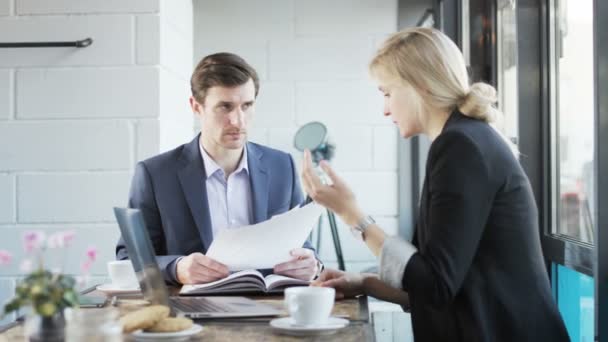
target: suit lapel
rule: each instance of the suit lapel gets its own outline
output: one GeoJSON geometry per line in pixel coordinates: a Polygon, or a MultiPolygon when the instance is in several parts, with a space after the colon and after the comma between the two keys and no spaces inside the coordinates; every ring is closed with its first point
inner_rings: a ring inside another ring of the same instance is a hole
{"type": "Polygon", "coordinates": [[[253,218],[254,223],[258,223],[267,220],[268,199],[269,191],[268,172],[262,162],[263,152],[253,144],[247,142],[248,162],[252,198],[253,218]]]}
{"type": "Polygon", "coordinates": [[[203,247],[203,252],[206,252],[213,239],[206,186],[206,174],[199,148],[199,135],[194,140],[185,147],[181,157],[184,166],[178,173],[178,178],[195,223],[199,232],[203,247]]]}

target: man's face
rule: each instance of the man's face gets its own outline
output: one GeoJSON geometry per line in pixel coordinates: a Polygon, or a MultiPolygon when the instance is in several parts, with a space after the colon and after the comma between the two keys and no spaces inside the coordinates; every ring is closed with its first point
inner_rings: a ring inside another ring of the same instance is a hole
{"type": "Polygon", "coordinates": [[[198,115],[201,125],[202,139],[216,148],[225,149],[238,149],[242,148],[247,140],[247,131],[253,114],[255,110],[254,106],[255,102],[255,87],[253,82],[250,78],[245,84],[231,88],[219,86],[212,87],[208,90],[203,104],[198,103],[194,98],[190,97],[190,103],[194,112],[198,115]]]}

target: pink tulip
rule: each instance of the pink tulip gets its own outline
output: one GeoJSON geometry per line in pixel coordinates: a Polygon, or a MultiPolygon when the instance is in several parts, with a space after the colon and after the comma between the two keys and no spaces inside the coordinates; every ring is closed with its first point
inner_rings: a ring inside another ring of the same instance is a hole
{"type": "Polygon", "coordinates": [[[90,262],[91,260],[91,262],[95,261],[97,254],[97,249],[94,247],[89,247],[86,252],[86,254],[90,262]]]}
{"type": "Polygon", "coordinates": [[[75,232],[74,230],[71,230],[63,232],[63,240],[64,246],[68,247],[71,243],[73,240],[75,236],[75,232]]]}
{"type": "Polygon", "coordinates": [[[44,232],[40,231],[32,231],[26,232],[23,236],[23,244],[25,252],[29,253],[41,247],[44,242],[45,238],[44,232]]]}
{"type": "Polygon", "coordinates": [[[11,255],[8,251],[2,250],[0,250],[0,265],[6,265],[10,263],[12,259],[12,253],[11,255]]]}

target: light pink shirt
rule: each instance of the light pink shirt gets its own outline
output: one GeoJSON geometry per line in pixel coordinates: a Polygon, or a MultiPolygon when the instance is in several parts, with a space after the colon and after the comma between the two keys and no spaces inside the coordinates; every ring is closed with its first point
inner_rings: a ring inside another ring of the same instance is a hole
{"type": "Polygon", "coordinates": [[[204,149],[200,143],[199,145],[200,152],[202,156],[206,173],[206,186],[213,236],[217,236],[221,230],[234,228],[251,224],[252,222],[252,207],[251,192],[247,159],[247,147],[244,148],[242,157],[235,171],[229,175],[227,179],[223,170],[211,157],[204,149]]]}

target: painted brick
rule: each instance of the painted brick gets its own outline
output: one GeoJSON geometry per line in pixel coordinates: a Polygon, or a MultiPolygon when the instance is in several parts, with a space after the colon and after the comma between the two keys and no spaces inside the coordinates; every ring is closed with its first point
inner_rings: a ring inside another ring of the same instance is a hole
{"type": "Polygon", "coordinates": [[[160,29],[160,64],[167,69],[170,70],[180,76],[185,82],[189,82],[193,67],[192,68],[193,45],[192,36],[183,34],[172,25],[165,22],[161,22],[160,29]]]}
{"type": "Polygon", "coordinates": [[[0,222],[14,222],[15,217],[14,213],[15,209],[15,197],[14,186],[15,180],[14,176],[10,175],[0,175],[0,222]]]}
{"type": "Polygon", "coordinates": [[[92,247],[96,248],[98,252],[97,257],[91,268],[90,275],[106,276],[106,262],[115,259],[115,246],[120,234],[119,227],[115,224],[78,225],[72,223],[60,225],[56,224],[34,225],[0,226],[4,241],[12,241],[12,244],[0,245],[0,249],[7,249],[13,256],[13,261],[0,269],[0,276],[16,276],[22,273],[20,269],[21,262],[32,256],[24,253],[21,242],[24,233],[32,231],[40,231],[47,237],[56,232],[65,231],[74,231],[75,237],[70,246],[62,249],[47,249],[44,253],[46,267],[53,268],[63,268],[65,273],[77,275],[81,275],[81,264],[84,260],[87,248],[92,247]]]}
{"type": "Polygon", "coordinates": [[[89,37],[93,39],[93,43],[85,48],[29,48],[25,54],[24,49],[4,49],[0,55],[0,66],[71,66],[94,65],[122,65],[134,63],[132,50],[134,42],[132,28],[134,18],[130,16],[118,15],[110,15],[108,16],[83,16],[17,17],[10,17],[0,18],[0,41],[6,42],[37,41],[60,41],[79,40],[89,37]]]}
{"type": "Polygon", "coordinates": [[[126,122],[122,121],[72,121],[54,120],[39,122],[25,122],[11,121],[0,124],[0,170],[88,170],[111,169],[127,169],[131,167],[132,161],[130,155],[130,135],[126,122]]]}
{"type": "Polygon", "coordinates": [[[256,105],[256,109],[254,118],[255,124],[264,127],[286,127],[295,125],[295,88],[293,82],[262,82],[256,105]]]}
{"type": "Polygon", "coordinates": [[[342,126],[349,125],[387,125],[392,123],[382,115],[383,105],[383,100],[382,96],[373,83],[368,81],[325,81],[323,82],[297,82],[296,87],[296,116],[298,124],[302,124],[312,121],[320,121],[327,124],[333,124],[342,126]]]}
{"type": "Polygon", "coordinates": [[[8,69],[2,69],[0,72],[0,120],[9,119],[13,114],[13,107],[12,105],[14,94],[12,87],[12,71],[8,69]]]}
{"type": "MultiPolygon", "coordinates": [[[[9,300],[13,298],[15,292],[14,291],[16,284],[15,279],[7,278],[2,278],[0,281],[0,304],[3,308],[5,303],[9,300]]],[[[11,313],[5,317],[0,316],[0,326],[6,324],[10,323],[16,319],[15,313],[11,313]]],[[[0,248],[4,248],[4,246],[0,247],[0,248]]]]}
{"type": "Polygon", "coordinates": [[[156,117],[159,113],[158,99],[159,95],[159,76],[158,68],[152,67],[141,67],[139,68],[88,68],[66,69],[34,69],[18,70],[16,74],[17,90],[17,117],[26,119],[37,118],[90,118],[103,117],[107,118],[124,117],[156,117]],[[32,101],[32,94],[36,94],[36,100],[32,101]]]}
{"type": "Polygon", "coordinates": [[[160,146],[160,132],[159,121],[154,119],[148,120],[139,120],[136,124],[136,161],[140,161],[159,154],[160,146]]]}
{"type": "Polygon", "coordinates": [[[319,81],[334,80],[357,80],[368,79],[367,67],[372,55],[371,43],[367,40],[357,39],[302,38],[293,40],[271,40],[269,48],[270,72],[269,76],[271,80],[315,80],[319,81]]]}
{"type": "Polygon", "coordinates": [[[79,222],[110,222],[114,220],[112,207],[126,205],[131,175],[127,172],[98,172],[100,173],[48,174],[23,174],[18,176],[18,223],[79,222]]]}
{"type": "Polygon", "coordinates": [[[379,170],[396,170],[398,165],[398,148],[399,136],[397,128],[388,126],[390,127],[374,127],[374,149],[373,153],[374,159],[374,169],[379,170]]]}
{"type": "Polygon", "coordinates": [[[0,0],[0,16],[7,16],[11,15],[11,8],[12,0],[0,0]]]}
{"type": "MultiPolygon", "coordinates": [[[[195,28],[194,35],[194,57],[193,62],[195,67],[201,59],[207,55],[219,52],[230,52],[238,55],[245,59],[257,72],[260,80],[268,80],[268,45],[267,41],[263,39],[253,40],[248,40],[237,37],[233,39],[221,39],[213,35],[213,32],[206,32],[199,29],[195,28]]],[[[265,88],[265,83],[262,81],[261,87],[265,88]]]]}
{"type": "Polygon", "coordinates": [[[149,15],[141,15],[136,17],[136,63],[142,65],[156,65],[160,63],[160,16],[151,14],[149,15]]]}
{"type": "Polygon", "coordinates": [[[192,128],[194,118],[188,100],[190,93],[189,83],[180,78],[173,73],[162,68],[160,74],[160,85],[161,89],[160,104],[160,152],[166,151],[191,140],[193,136],[192,128]]]}
{"type": "Polygon", "coordinates": [[[248,129],[248,141],[263,145],[268,145],[268,129],[267,129],[263,127],[259,127],[254,124],[253,126],[248,129]]]}
{"type": "Polygon", "coordinates": [[[398,202],[397,189],[397,172],[341,172],[342,177],[352,189],[356,196],[362,209],[371,215],[384,216],[394,216],[398,215],[397,206],[398,202]]]}
{"type": "Polygon", "coordinates": [[[256,1],[226,0],[220,2],[213,0],[199,0],[194,2],[194,12],[195,32],[204,32],[222,38],[235,38],[254,39],[258,37],[274,38],[281,37],[292,37],[294,33],[294,0],[260,0],[256,1]]]}
{"type": "Polygon", "coordinates": [[[46,0],[18,0],[16,10],[19,15],[30,14],[46,14],[91,13],[130,13],[159,12],[159,0],[131,0],[127,1],[121,0],[106,0],[102,1],[96,0],[54,0],[50,1],[46,0]]]}
{"type": "Polygon", "coordinates": [[[273,148],[286,152],[291,154],[294,159],[296,166],[296,168],[300,169],[302,158],[302,153],[295,148],[293,142],[294,136],[297,130],[297,127],[287,127],[283,128],[268,128],[268,145],[273,148]]]}
{"type": "Polygon", "coordinates": [[[347,126],[331,125],[327,127],[330,139],[336,146],[335,155],[332,161],[333,166],[337,170],[347,170],[351,171],[368,170],[372,169],[372,128],[363,126],[347,126]]]}
{"type": "Polygon", "coordinates": [[[193,0],[170,0],[168,1],[161,1],[160,13],[163,21],[169,23],[174,26],[192,41],[193,23],[193,0]]]}
{"type": "Polygon", "coordinates": [[[359,1],[341,0],[328,2],[321,0],[313,0],[311,1],[296,1],[295,12],[295,27],[296,35],[315,35],[332,36],[373,34],[395,32],[397,28],[397,0],[382,1],[368,0],[359,1]]]}

